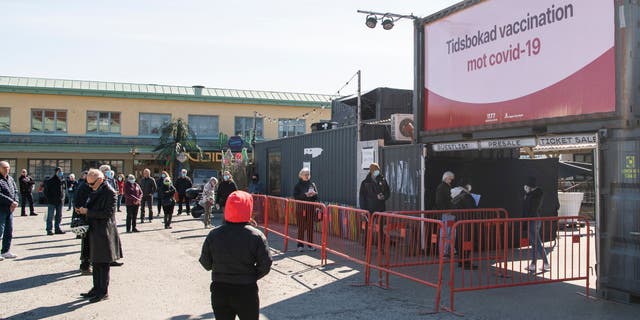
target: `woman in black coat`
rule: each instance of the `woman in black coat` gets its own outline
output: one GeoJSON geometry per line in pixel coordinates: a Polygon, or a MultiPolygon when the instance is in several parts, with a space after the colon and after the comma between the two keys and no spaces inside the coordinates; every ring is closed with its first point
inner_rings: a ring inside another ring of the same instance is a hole
{"type": "Polygon", "coordinates": [[[390,197],[390,189],[387,182],[381,173],[379,165],[376,163],[372,163],[369,168],[370,172],[361,183],[359,195],[360,207],[365,210],[367,210],[371,213],[378,212],[382,212],[386,211],[385,201],[390,197]]]}
{"type": "Polygon", "coordinates": [[[232,176],[229,171],[223,171],[222,181],[218,185],[216,191],[216,203],[223,212],[225,207],[226,201],[229,195],[238,189],[234,181],[232,176]]]}
{"type": "Polygon", "coordinates": [[[171,179],[167,176],[162,183],[162,184],[158,186],[158,200],[161,204],[163,209],[164,215],[164,229],[171,229],[172,217],[175,205],[175,201],[174,197],[176,190],[172,183],[171,179]]]}
{"type": "MultiPolygon", "coordinates": [[[[305,233],[307,234],[307,243],[313,243],[313,234],[315,207],[307,204],[296,204],[296,214],[298,229],[298,234],[297,239],[303,241],[305,233]]],[[[309,202],[314,202],[318,201],[318,190],[315,184],[310,179],[310,168],[303,168],[299,173],[299,180],[294,189],[294,199],[297,200],[309,202]]],[[[297,250],[302,252],[304,249],[304,244],[298,241],[297,250]]],[[[308,250],[313,251],[316,249],[312,246],[308,246],[308,250]]]]}
{"type": "Polygon", "coordinates": [[[110,263],[122,258],[122,250],[120,240],[114,219],[115,215],[117,200],[117,194],[105,181],[103,173],[95,168],[88,171],[87,184],[94,190],[88,197],[86,208],[78,208],[78,214],[86,215],[90,229],[89,235],[90,259],[93,265],[93,287],[89,292],[81,294],[84,297],[90,298],[90,302],[94,303],[108,298],[108,291],[110,263]]]}

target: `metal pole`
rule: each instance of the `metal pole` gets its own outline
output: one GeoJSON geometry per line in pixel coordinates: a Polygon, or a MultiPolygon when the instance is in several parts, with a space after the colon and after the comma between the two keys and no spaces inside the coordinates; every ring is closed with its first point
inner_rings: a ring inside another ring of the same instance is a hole
{"type": "Polygon", "coordinates": [[[357,128],[357,137],[356,141],[359,142],[361,139],[361,70],[357,70],[357,112],[356,116],[357,120],[356,124],[357,128]]]}
{"type": "Polygon", "coordinates": [[[414,79],[413,102],[414,126],[413,139],[412,143],[419,143],[420,139],[420,133],[423,129],[424,125],[425,101],[425,63],[424,54],[425,50],[424,35],[424,27],[421,19],[414,19],[414,79]]]}

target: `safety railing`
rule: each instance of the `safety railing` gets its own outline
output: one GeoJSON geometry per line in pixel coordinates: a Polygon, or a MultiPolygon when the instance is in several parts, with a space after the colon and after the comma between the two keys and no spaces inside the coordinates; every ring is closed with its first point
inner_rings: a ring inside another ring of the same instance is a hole
{"type": "Polygon", "coordinates": [[[325,256],[324,246],[326,235],[325,218],[327,208],[323,203],[302,201],[298,200],[288,199],[287,213],[288,219],[287,231],[285,235],[285,251],[287,250],[288,240],[292,240],[296,242],[298,250],[305,250],[304,246],[306,245],[308,250],[313,250],[322,249],[322,258],[325,256]]]}
{"type": "Polygon", "coordinates": [[[327,206],[327,216],[325,217],[326,229],[325,235],[326,241],[326,252],[330,253],[345,259],[350,260],[363,265],[366,263],[367,234],[368,226],[370,219],[370,213],[366,210],[333,205],[327,206]]]}
{"type": "Polygon", "coordinates": [[[454,312],[454,295],[458,292],[569,281],[586,280],[585,293],[589,297],[589,270],[590,230],[588,221],[581,217],[542,217],[535,218],[498,219],[457,221],[453,226],[455,237],[449,239],[451,245],[460,248],[458,256],[450,261],[450,277],[449,281],[450,293],[450,310],[454,312]],[[584,223],[586,228],[566,230],[558,233],[558,226],[574,219],[584,223]]]}

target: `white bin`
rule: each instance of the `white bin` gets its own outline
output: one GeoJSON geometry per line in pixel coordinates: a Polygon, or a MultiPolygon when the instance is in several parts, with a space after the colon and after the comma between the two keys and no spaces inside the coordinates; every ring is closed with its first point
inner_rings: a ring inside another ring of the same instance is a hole
{"type": "MultiPolygon", "coordinates": [[[[558,213],[558,217],[574,216],[578,216],[580,212],[581,204],[583,200],[584,196],[584,192],[558,192],[558,198],[560,205],[558,213]]],[[[570,220],[567,220],[567,224],[574,224],[577,222],[574,218],[570,220]]]]}

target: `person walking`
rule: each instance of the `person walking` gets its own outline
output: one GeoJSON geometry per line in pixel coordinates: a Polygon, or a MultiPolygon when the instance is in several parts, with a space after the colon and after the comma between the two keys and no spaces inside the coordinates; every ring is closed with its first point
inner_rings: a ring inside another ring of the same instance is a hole
{"type": "Polygon", "coordinates": [[[44,192],[48,205],[48,209],[46,223],[46,227],[47,235],[54,235],[53,229],[54,227],[54,210],[55,212],[55,234],[64,234],[65,232],[61,230],[60,226],[62,218],[62,207],[64,203],[66,185],[64,179],[64,174],[61,168],[57,167],[53,176],[44,182],[44,192]]]}
{"type": "Polygon", "coordinates": [[[67,211],[71,211],[74,207],[74,201],[78,183],[75,178],[75,174],[71,173],[71,175],[70,173],[66,182],[66,187],[68,202],[68,207],[67,211]]]}
{"type": "Polygon", "coordinates": [[[17,257],[16,255],[10,252],[11,243],[13,234],[13,211],[18,207],[18,190],[14,180],[10,174],[10,164],[6,161],[0,161],[0,236],[2,239],[2,244],[0,252],[0,261],[7,259],[12,259],[17,257]]]}
{"type": "MultiPolygon", "coordinates": [[[[306,204],[297,203],[296,206],[296,218],[298,230],[297,240],[299,240],[297,244],[297,251],[302,252],[304,249],[304,244],[300,241],[304,241],[304,235],[307,234],[308,250],[311,251],[315,251],[315,248],[309,244],[313,243],[314,233],[314,216],[316,213],[313,206],[306,204]]],[[[314,182],[310,181],[310,169],[305,167],[300,170],[298,183],[294,186],[294,199],[307,202],[316,202],[318,199],[318,190],[314,182]]]]}
{"type": "Polygon", "coordinates": [[[267,240],[262,232],[250,224],[253,207],[253,197],[245,191],[235,191],[228,196],[224,212],[224,218],[226,223],[210,231],[203,244],[199,261],[205,270],[211,271],[211,283],[210,287],[212,308],[216,319],[221,320],[233,320],[237,316],[242,320],[258,320],[260,308],[257,281],[269,273],[272,263],[272,259],[267,240]]]}
{"type": "Polygon", "coordinates": [[[211,219],[211,215],[212,209],[216,202],[216,195],[215,191],[217,187],[218,181],[215,177],[211,177],[208,182],[204,185],[201,199],[199,203],[204,209],[203,222],[205,228],[210,228],[212,224],[211,219]]]}
{"type": "Polygon", "coordinates": [[[220,182],[217,187],[216,194],[217,198],[216,199],[216,203],[220,209],[224,211],[225,206],[227,198],[230,194],[238,189],[236,184],[234,181],[232,176],[230,172],[225,170],[223,173],[223,181],[220,182]]]}
{"type": "Polygon", "coordinates": [[[115,182],[117,186],[118,195],[117,204],[117,212],[121,212],[120,208],[124,193],[125,178],[124,174],[120,174],[119,173],[115,182]]]}
{"type": "Polygon", "coordinates": [[[178,210],[177,215],[181,215],[183,203],[186,206],[185,211],[188,216],[190,213],[190,207],[188,198],[186,196],[186,190],[192,187],[192,181],[187,175],[187,169],[182,169],[179,177],[175,181],[175,187],[178,194],[178,210]]]}
{"type": "Polygon", "coordinates": [[[26,216],[25,207],[28,201],[30,212],[30,216],[37,216],[34,210],[33,200],[32,193],[34,188],[35,182],[27,173],[27,169],[22,169],[21,174],[19,178],[20,200],[21,206],[21,216],[26,216]]]}
{"type": "MultiPolygon", "coordinates": [[[[162,171],[161,174],[160,178],[156,179],[156,183],[158,190],[162,184],[163,184],[165,179],[170,176],[167,171],[162,171]]],[[[156,217],[159,217],[160,213],[162,210],[162,204],[160,200],[160,196],[159,191],[157,197],[158,197],[157,204],[157,212],[156,217]]]]}
{"type": "MultiPolygon", "coordinates": [[[[92,189],[86,182],[88,171],[83,171],[81,177],[78,182],[74,206],[75,206],[74,212],[72,215],[72,221],[77,218],[82,220],[82,224],[88,224],[86,220],[86,216],[78,214],[80,208],[86,208],[87,200],[92,189]]],[[[91,231],[90,229],[86,232],[84,237],[80,237],[81,240],[80,265],[79,269],[83,275],[88,275],[92,273],[90,259],[90,249],[88,236],[91,231]]]]}
{"type": "Polygon", "coordinates": [[[133,232],[139,232],[136,226],[136,221],[138,209],[142,201],[143,195],[142,189],[136,182],[135,176],[130,173],[127,177],[127,181],[123,189],[123,193],[125,198],[125,204],[127,213],[126,220],[126,233],[133,232]]]}
{"type": "Polygon", "coordinates": [[[147,220],[152,223],[153,215],[152,207],[153,205],[153,195],[157,190],[157,185],[154,179],[150,175],[150,171],[147,167],[143,171],[143,177],[140,182],[140,186],[143,192],[143,197],[142,202],[140,208],[140,223],[144,223],[145,209],[145,205],[148,206],[149,215],[147,220]]]}
{"type": "Polygon", "coordinates": [[[82,297],[89,298],[89,302],[93,303],[108,299],[108,287],[110,279],[110,263],[114,262],[122,257],[122,249],[116,225],[114,220],[117,198],[116,192],[107,184],[101,171],[94,169],[88,171],[87,184],[91,187],[93,191],[89,196],[86,208],[79,208],[78,213],[87,216],[91,231],[89,234],[90,254],[90,259],[93,266],[93,285],[92,289],[85,293],[80,294],[82,297]]]}
{"type": "MultiPolygon", "coordinates": [[[[542,257],[543,263],[539,270],[544,272],[550,270],[550,267],[547,259],[545,250],[540,235],[541,221],[528,221],[528,237],[531,255],[531,263],[524,269],[531,272],[536,272],[537,259],[542,257]]],[[[541,210],[543,202],[544,194],[543,190],[537,186],[536,179],[535,177],[528,177],[527,181],[524,187],[525,194],[523,200],[523,218],[537,218],[541,217],[541,210]]]]}
{"type": "Polygon", "coordinates": [[[158,191],[158,201],[162,204],[162,208],[164,213],[164,229],[172,229],[171,224],[173,212],[175,205],[175,201],[174,197],[176,193],[176,189],[173,185],[170,177],[166,177],[163,182],[163,184],[159,186],[158,191]]]}
{"type": "Polygon", "coordinates": [[[262,184],[259,179],[259,174],[255,173],[251,176],[251,181],[248,188],[249,193],[254,194],[264,194],[264,188],[262,184]]]}
{"type": "MultiPolygon", "coordinates": [[[[455,178],[454,172],[446,171],[443,174],[441,183],[436,187],[435,202],[436,210],[449,210],[452,208],[451,195],[452,184],[455,178]]],[[[455,221],[456,217],[452,214],[445,212],[442,214],[441,219],[444,224],[444,230],[440,230],[440,249],[444,251],[444,257],[451,257],[451,239],[455,239],[455,231],[451,227],[455,221]]],[[[456,255],[455,248],[453,254],[456,255]]]]}

